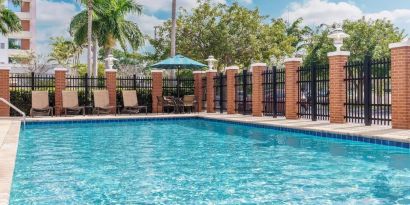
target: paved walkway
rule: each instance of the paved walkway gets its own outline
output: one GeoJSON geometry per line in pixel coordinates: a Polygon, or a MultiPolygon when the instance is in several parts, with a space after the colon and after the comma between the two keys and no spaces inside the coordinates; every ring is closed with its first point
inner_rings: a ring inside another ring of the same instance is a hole
{"type": "MultiPolygon", "coordinates": [[[[375,125],[369,126],[365,126],[362,124],[331,124],[326,121],[313,121],[304,119],[298,120],[287,120],[283,118],[261,117],[256,117],[241,115],[240,114],[230,115],[215,113],[210,114],[206,113],[200,113],[198,114],[188,114],[180,115],[170,114],[160,115],[156,114],[140,115],[121,115],[115,116],[111,115],[101,116],[87,116],[40,118],[28,118],[27,121],[45,121],[76,120],[116,119],[143,118],[148,117],[166,117],[197,116],[210,119],[227,120],[227,121],[242,122],[264,125],[269,125],[300,129],[316,131],[322,131],[359,136],[363,136],[371,138],[410,143],[410,130],[405,130],[393,129],[389,126],[379,126],[375,125]]],[[[8,118],[0,118],[0,205],[8,204],[10,190],[18,143],[20,127],[20,122],[17,118],[12,119],[8,118]]]]}

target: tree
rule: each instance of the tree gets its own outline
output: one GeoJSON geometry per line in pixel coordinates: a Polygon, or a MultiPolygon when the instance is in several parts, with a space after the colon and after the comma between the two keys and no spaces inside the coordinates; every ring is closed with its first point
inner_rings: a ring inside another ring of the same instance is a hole
{"type": "MultiPolygon", "coordinates": [[[[92,24],[93,24],[93,38],[104,50],[107,58],[118,42],[121,47],[124,51],[127,51],[127,44],[129,44],[133,50],[137,50],[144,40],[137,24],[124,18],[129,14],[135,13],[140,14],[142,10],[142,6],[131,0],[94,0],[93,10],[94,16],[92,24]]],[[[70,25],[70,32],[76,42],[81,45],[85,43],[86,31],[86,20],[85,22],[86,11],[82,11],[73,18],[70,25]]]]}
{"type": "MultiPolygon", "coordinates": [[[[260,61],[269,62],[272,55],[276,55],[276,57],[283,57],[293,52],[292,45],[297,43],[296,31],[301,31],[295,28],[291,33],[283,20],[272,20],[272,24],[265,24],[266,16],[262,16],[258,9],[250,10],[235,3],[229,6],[224,4],[212,4],[210,1],[204,0],[199,2],[199,6],[189,12],[181,8],[177,21],[177,41],[178,43],[177,52],[185,55],[191,58],[203,61],[210,55],[214,55],[219,61],[217,67],[221,68],[227,66],[235,64],[244,67],[248,66],[255,61],[260,61]]],[[[148,54],[151,59],[157,61],[167,57],[170,50],[170,37],[171,21],[165,21],[157,30],[156,38],[151,38],[150,41],[155,50],[153,54],[148,54]]],[[[300,23],[295,23],[294,26],[298,27],[300,23]]]]}
{"type": "MultiPolygon", "coordinates": [[[[145,56],[141,54],[134,52],[125,52],[119,49],[113,49],[112,54],[117,60],[118,61],[114,61],[114,65],[113,67],[118,70],[118,75],[121,76],[130,76],[136,74],[134,75],[141,76],[146,76],[148,70],[147,65],[152,64],[152,62],[145,56]]],[[[100,52],[100,60],[104,59],[106,55],[102,49],[100,52]]]]}
{"type": "MultiPolygon", "coordinates": [[[[390,57],[390,51],[388,47],[389,44],[402,40],[405,36],[404,31],[399,29],[386,19],[368,20],[364,18],[355,21],[349,20],[345,20],[343,23],[343,30],[351,36],[345,40],[342,49],[351,52],[350,60],[364,60],[366,55],[376,59],[390,57]]],[[[304,61],[305,64],[309,64],[314,62],[327,63],[328,61],[327,53],[335,50],[332,40],[327,37],[330,31],[334,25],[321,25],[314,29],[311,29],[307,42],[304,46],[307,51],[307,55],[304,61]]]]}
{"type": "Polygon", "coordinates": [[[41,73],[45,73],[52,68],[48,64],[47,57],[43,55],[38,55],[33,51],[31,50],[24,54],[15,55],[12,57],[14,62],[13,63],[25,68],[28,72],[41,73]]]}
{"type": "Polygon", "coordinates": [[[78,59],[78,58],[82,50],[82,48],[76,45],[73,41],[66,39],[63,37],[53,37],[52,39],[51,37],[52,43],[51,42],[52,50],[49,56],[49,58],[48,62],[54,62],[60,65],[68,68],[72,64],[76,64],[79,62],[75,62],[75,59],[79,60],[78,59]]]}
{"type": "MultiPolygon", "coordinates": [[[[6,8],[5,5],[5,0],[0,0],[0,32],[3,36],[4,35],[15,32],[21,31],[22,29],[20,18],[12,11],[11,10],[6,8]]],[[[15,5],[20,5],[22,1],[17,0],[13,0],[12,3],[15,5]]]]}

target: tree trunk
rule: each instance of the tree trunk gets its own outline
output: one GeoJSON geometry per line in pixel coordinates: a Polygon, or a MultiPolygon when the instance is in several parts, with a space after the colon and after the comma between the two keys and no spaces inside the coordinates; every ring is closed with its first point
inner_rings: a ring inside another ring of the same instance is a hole
{"type": "Polygon", "coordinates": [[[98,41],[96,40],[94,41],[93,50],[93,76],[97,77],[98,75],[98,63],[97,59],[98,55],[98,41]]]}
{"type": "MultiPolygon", "coordinates": [[[[112,48],[106,48],[105,51],[105,58],[108,58],[108,54],[109,56],[112,52],[112,48]]],[[[105,69],[110,69],[109,66],[108,62],[106,60],[105,62],[105,69]]]]}
{"type": "Polygon", "coordinates": [[[87,44],[88,42],[87,51],[87,72],[89,76],[92,75],[92,54],[92,15],[93,11],[92,4],[92,0],[88,0],[88,6],[87,4],[88,14],[87,37],[87,44]]]}

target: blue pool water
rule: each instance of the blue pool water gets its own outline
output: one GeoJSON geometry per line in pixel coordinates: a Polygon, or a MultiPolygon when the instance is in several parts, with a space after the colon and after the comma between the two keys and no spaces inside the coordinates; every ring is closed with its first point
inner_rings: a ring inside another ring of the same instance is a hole
{"type": "Polygon", "coordinates": [[[122,122],[79,124],[31,125],[21,133],[10,201],[11,204],[180,204],[238,204],[242,203],[277,204],[410,204],[410,154],[408,149],[351,141],[323,138],[310,135],[196,119],[190,120],[122,122]]]}

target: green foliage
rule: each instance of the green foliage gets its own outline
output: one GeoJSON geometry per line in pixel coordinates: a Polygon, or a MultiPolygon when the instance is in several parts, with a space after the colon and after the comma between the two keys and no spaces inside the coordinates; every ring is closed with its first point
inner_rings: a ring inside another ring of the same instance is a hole
{"type": "MultiPolygon", "coordinates": [[[[105,51],[106,55],[110,54],[112,49],[115,48],[117,41],[124,51],[127,51],[127,45],[130,45],[132,49],[137,50],[139,46],[143,43],[143,37],[137,24],[131,21],[125,19],[126,15],[135,13],[140,14],[143,7],[132,0],[93,0],[93,12],[92,33],[93,37],[105,51]]],[[[87,39],[87,11],[85,10],[78,14],[72,19],[69,30],[74,39],[77,44],[82,45],[86,43],[87,39]]]]}
{"type": "MultiPolygon", "coordinates": [[[[248,66],[254,61],[260,61],[269,62],[271,56],[274,55],[279,58],[283,57],[290,54],[295,50],[292,45],[297,44],[297,36],[289,35],[288,28],[283,20],[273,20],[273,23],[268,25],[263,23],[266,17],[261,15],[258,9],[250,10],[235,3],[231,5],[219,4],[212,4],[208,1],[200,1],[199,6],[190,12],[181,9],[177,22],[177,52],[192,58],[203,62],[210,55],[214,55],[219,61],[217,66],[220,68],[226,66],[235,64],[243,67],[248,66]]],[[[155,53],[149,55],[151,59],[156,61],[164,59],[168,57],[170,50],[170,36],[171,22],[166,20],[157,30],[157,34],[156,38],[150,39],[150,43],[155,49],[155,53]]],[[[289,32],[300,31],[300,29],[290,29],[289,32]]],[[[298,27],[299,22],[294,25],[298,27]]]]}
{"type": "MultiPolygon", "coordinates": [[[[4,6],[4,0],[0,0],[0,34],[5,35],[11,33],[18,32],[22,30],[21,21],[19,17],[12,11],[4,6]]],[[[12,3],[18,5],[22,2],[18,0],[13,0],[12,3]]]]}
{"type": "MultiPolygon", "coordinates": [[[[77,70],[77,72],[79,76],[85,76],[83,75],[87,74],[87,65],[85,64],[78,64],[77,66],[76,64],[77,70]]],[[[98,65],[98,77],[103,77],[105,74],[105,68],[104,64],[100,63],[98,65]]]]}
{"type": "Polygon", "coordinates": [[[52,50],[49,57],[49,62],[54,62],[60,65],[67,67],[72,63],[74,63],[74,58],[80,54],[82,50],[83,49],[72,41],[64,38],[65,37],[52,37],[51,39],[52,43],[51,41],[52,50]]]}
{"type": "MultiPolygon", "coordinates": [[[[368,55],[375,59],[390,57],[390,50],[387,46],[391,43],[398,42],[405,37],[404,31],[399,29],[389,21],[384,19],[372,20],[367,20],[363,18],[355,21],[345,20],[343,24],[343,30],[351,36],[349,38],[345,39],[343,49],[351,52],[350,60],[364,60],[365,56],[368,55]]],[[[311,31],[307,43],[303,46],[306,48],[307,54],[304,60],[305,65],[315,62],[327,63],[328,61],[327,53],[329,52],[336,51],[332,41],[327,37],[332,26],[322,25],[311,31]]]]}

